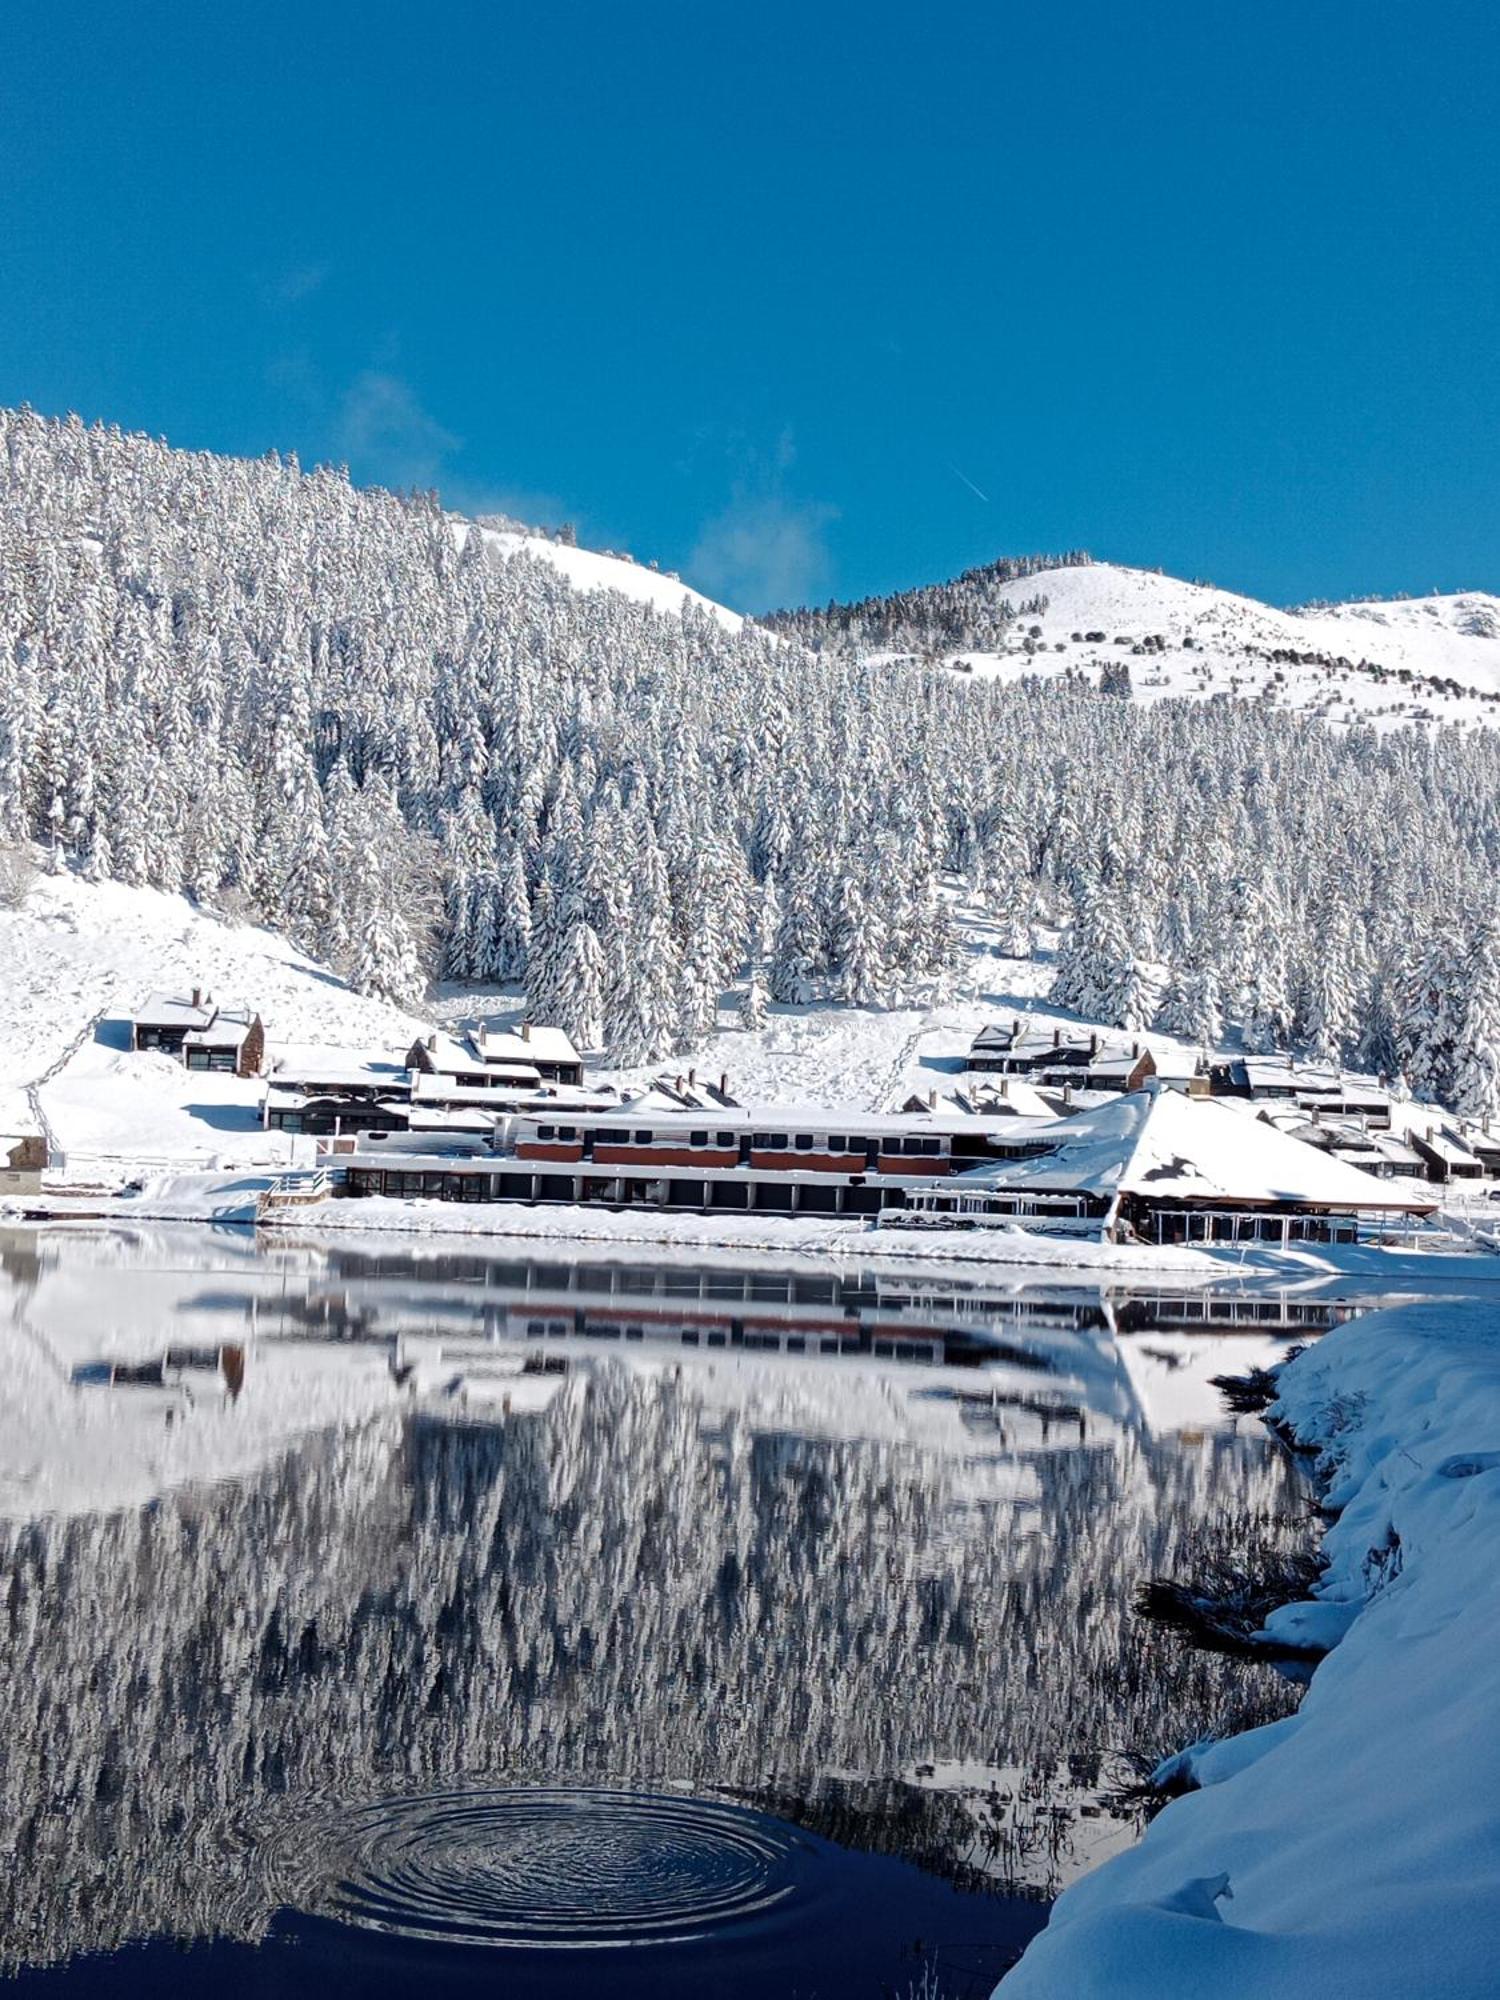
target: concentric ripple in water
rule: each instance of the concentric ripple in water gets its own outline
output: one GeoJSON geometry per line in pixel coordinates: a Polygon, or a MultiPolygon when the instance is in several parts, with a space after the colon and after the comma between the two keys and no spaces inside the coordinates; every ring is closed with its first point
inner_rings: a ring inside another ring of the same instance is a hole
{"type": "Polygon", "coordinates": [[[490,1946],[587,1948],[687,1941],[727,1924],[755,1917],[790,1898],[816,1846],[783,1822],[726,1803],[690,1797],[590,1789],[521,1788],[389,1798],[320,1818],[279,1843],[273,1863],[282,1902],[365,1927],[412,1938],[490,1946]]]}

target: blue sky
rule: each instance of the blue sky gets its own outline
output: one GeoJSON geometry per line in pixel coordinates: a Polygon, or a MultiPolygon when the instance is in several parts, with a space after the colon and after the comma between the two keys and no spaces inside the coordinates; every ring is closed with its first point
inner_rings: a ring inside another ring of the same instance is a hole
{"type": "Polygon", "coordinates": [[[1279,599],[1500,585],[1500,20],[1491,4],[1244,4],[818,5],[412,5],[23,3],[8,13],[0,72],[0,401],[99,417],[199,448],[345,461],[358,481],[438,486],[453,504],[578,522],[581,538],[659,559],[739,605],[904,587],[1007,552],[1076,546],[1279,599]]]}

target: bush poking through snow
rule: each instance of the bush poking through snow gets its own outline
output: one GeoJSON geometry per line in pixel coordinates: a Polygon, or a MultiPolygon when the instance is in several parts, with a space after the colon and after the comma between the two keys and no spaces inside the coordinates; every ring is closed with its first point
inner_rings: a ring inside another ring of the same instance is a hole
{"type": "Polygon", "coordinates": [[[1203,1649],[1271,1660],[1302,1660],[1319,1657],[1327,1649],[1269,1637],[1261,1629],[1272,1612],[1307,1598],[1323,1572],[1322,1560],[1313,1552],[1289,1551],[1257,1537],[1248,1544],[1223,1539],[1208,1529],[1198,1539],[1197,1555],[1187,1579],[1155,1577],[1138,1586],[1134,1605],[1139,1616],[1174,1627],[1203,1649]]]}

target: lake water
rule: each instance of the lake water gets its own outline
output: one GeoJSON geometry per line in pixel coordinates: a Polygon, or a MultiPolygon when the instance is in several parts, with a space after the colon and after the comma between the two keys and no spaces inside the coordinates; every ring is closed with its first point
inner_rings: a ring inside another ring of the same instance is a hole
{"type": "Polygon", "coordinates": [[[66,1995],[398,1994],[832,1996],[988,1994],[1070,1877],[1136,1835],[1117,1794],[1126,1751],[1151,1756],[1295,1698],[1271,1670],[1190,1651],[1131,1612],[1133,1586],[1177,1566],[1205,1533],[1245,1545],[1306,1543],[1306,1497],[1255,1421],[1225,1419],[1206,1376],[1271,1359],[1328,1321],[1328,1307],[1247,1287],[1217,1295],[1113,1292],[1013,1270],[557,1252],[543,1260],[424,1243],[412,1248],[169,1231],[0,1233],[0,1852],[0,1984],[66,1995]]]}

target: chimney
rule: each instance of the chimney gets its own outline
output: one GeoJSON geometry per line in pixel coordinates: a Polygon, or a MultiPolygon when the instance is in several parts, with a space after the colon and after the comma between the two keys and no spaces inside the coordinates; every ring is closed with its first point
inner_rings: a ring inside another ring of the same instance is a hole
{"type": "Polygon", "coordinates": [[[696,1069],[690,1068],[687,1074],[687,1080],[690,1087],[697,1087],[696,1069]]]}
{"type": "Polygon", "coordinates": [[[931,1088],[927,1094],[927,1104],[929,1112],[935,1110],[937,1098],[937,1092],[935,1088],[931,1088]]]}
{"type": "Polygon", "coordinates": [[[436,1033],[430,1033],[426,1038],[425,1046],[430,1053],[436,1053],[438,1037],[436,1033]]]}
{"type": "Polygon", "coordinates": [[[1013,1041],[1019,1038],[1021,1029],[1019,1017],[1013,1015],[1011,1026],[1011,1036],[1013,1041]]]}
{"type": "Polygon", "coordinates": [[[1054,1048],[1060,1046],[1061,1036],[1060,1028],[1054,1026],[1053,1035],[1053,1044],[1054,1048]]]}
{"type": "Polygon", "coordinates": [[[531,1022],[528,1020],[522,1022],[520,1031],[521,1039],[525,1042],[529,1042],[531,1038],[531,1022]]]}
{"type": "Polygon", "coordinates": [[[1069,1084],[1065,1084],[1062,1093],[1063,1104],[1065,1109],[1071,1108],[1073,1100],[1073,1087],[1069,1084]]]}
{"type": "Polygon", "coordinates": [[[1091,1056],[1097,1053],[1098,1047],[1098,1037],[1096,1033],[1091,1032],[1089,1038],[1089,1052],[1091,1056]]]}
{"type": "Polygon", "coordinates": [[[721,1095],[727,1097],[728,1093],[727,1086],[727,1073],[722,1073],[719,1082],[719,1091],[721,1095]]]}
{"type": "Polygon", "coordinates": [[[1131,1048],[1131,1055],[1133,1059],[1138,1057],[1140,1052],[1140,1046],[1138,1041],[1132,1041],[1131,1048]]]}
{"type": "Polygon", "coordinates": [[[1009,1091],[1009,1076],[1001,1076],[998,1087],[999,1095],[1003,1098],[1008,1099],[1009,1091]]]}
{"type": "Polygon", "coordinates": [[[191,996],[191,1003],[194,1008],[201,1007],[203,1000],[202,989],[196,985],[192,987],[191,996]]]}

